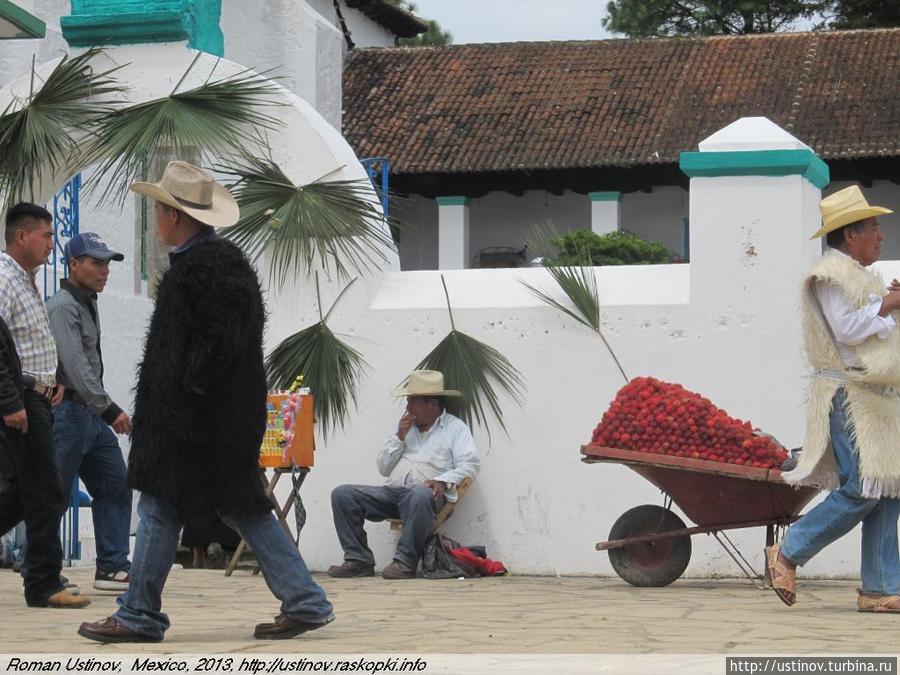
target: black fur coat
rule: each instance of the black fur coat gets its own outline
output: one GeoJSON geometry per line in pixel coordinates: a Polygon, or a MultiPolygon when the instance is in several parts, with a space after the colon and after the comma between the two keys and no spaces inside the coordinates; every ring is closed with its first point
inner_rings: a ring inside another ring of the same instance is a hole
{"type": "Polygon", "coordinates": [[[258,277],[240,250],[229,241],[216,237],[198,243],[177,256],[161,281],[139,369],[129,467],[129,484],[133,487],[174,505],[183,519],[216,511],[225,514],[263,512],[273,508],[264,491],[257,468],[259,451],[266,424],[266,386],[262,348],[265,313],[258,277]]]}

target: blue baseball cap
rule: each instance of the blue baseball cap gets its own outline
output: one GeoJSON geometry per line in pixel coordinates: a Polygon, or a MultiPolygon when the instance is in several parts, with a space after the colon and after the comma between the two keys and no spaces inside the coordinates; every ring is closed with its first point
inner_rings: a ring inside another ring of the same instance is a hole
{"type": "Polygon", "coordinates": [[[64,249],[64,256],[67,261],[76,258],[84,256],[89,256],[98,260],[107,261],[111,260],[120,261],[124,261],[124,255],[111,250],[102,238],[94,233],[87,232],[78,234],[67,242],[64,249]]]}

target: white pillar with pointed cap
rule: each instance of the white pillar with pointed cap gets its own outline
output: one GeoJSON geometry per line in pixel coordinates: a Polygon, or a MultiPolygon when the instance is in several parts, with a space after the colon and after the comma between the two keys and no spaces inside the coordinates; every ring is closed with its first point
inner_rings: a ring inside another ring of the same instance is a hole
{"type": "Polygon", "coordinates": [[[698,329],[704,336],[704,350],[713,379],[740,381],[755,400],[748,408],[751,419],[764,419],[768,432],[788,438],[797,433],[798,417],[804,414],[805,367],[803,362],[799,307],[801,278],[821,252],[821,240],[810,240],[820,223],[819,203],[822,189],[828,182],[828,167],[808,146],[766,118],[741,118],[699,143],[699,152],[682,152],[680,168],[690,176],[691,305],[703,318],[698,329]],[[740,337],[748,331],[757,336],[751,346],[740,337]],[[779,401],[773,416],[771,398],[779,401]]]}

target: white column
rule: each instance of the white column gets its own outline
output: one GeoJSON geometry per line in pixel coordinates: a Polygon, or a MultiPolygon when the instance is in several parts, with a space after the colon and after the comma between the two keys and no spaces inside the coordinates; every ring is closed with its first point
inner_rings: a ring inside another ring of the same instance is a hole
{"type": "Polygon", "coordinates": [[[591,230],[600,235],[621,230],[620,218],[621,214],[621,192],[615,191],[588,192],[591,203],[591,230]]]}
{"type": "Polygon", "coordinates": [[[699,152],[682,152],[680,167],[690,178],[690,290],[692,311],[706,318],[697,330],[704,338],[703,364],[716,375],[711,391],[716,402],[741,417],[753,420],[792,448],[802,440],[805,389],[808,375],[802,355],[800,316],[801,278],[821,253],[821,240],[809,240],[821,223],[818,207],[822,189],[828,182],[828,168],[807,145],[765,118],[742,118],[699,143],[699,152]],[[757,337],[750,345],[740,337],[746,333],[757,337]],[[744,393],[728,387],[738,381],[744,393]],[[717,398],[716,386],[721,387],[723,398],[717,398]]]}
{"type": "Polygon", "coordinates": [[[462,196],[442,196],[436,198],[439,213],[438,224],[438,269],[464,269],[470,266],[469,237],[469,198],[462,196]]]}

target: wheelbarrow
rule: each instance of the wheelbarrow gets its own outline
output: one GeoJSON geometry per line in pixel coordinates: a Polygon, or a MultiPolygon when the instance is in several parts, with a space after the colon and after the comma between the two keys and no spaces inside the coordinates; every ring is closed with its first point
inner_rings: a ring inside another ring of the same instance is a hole
{"type": "Polygon", "coordinates": [[[622,579],[635,586],[661,587],[670,584],[680,577],[688,566],[691,555],[691,536],[702,533],[712,535],[747,577],[759,588],[768,588],[766,577],[757,573],[726,534],[727,530],[766,526],[766,547],[778,540],[786,527],[799,518],[800,511],[819,493],[819,488],[806,486],[797,488],[782,481],[778,470],[584,444],[581,449],[584,463],[608,462],[624,464],[659,488],[664,494],[664,505],[641,505],[628,510],[617,519],[610,531],[609,540],[595,544],[598,551],[607,551],[613,568],[622,579]],[[670,508],[673,502],[697,525],[689,528],[670,508]]]}

